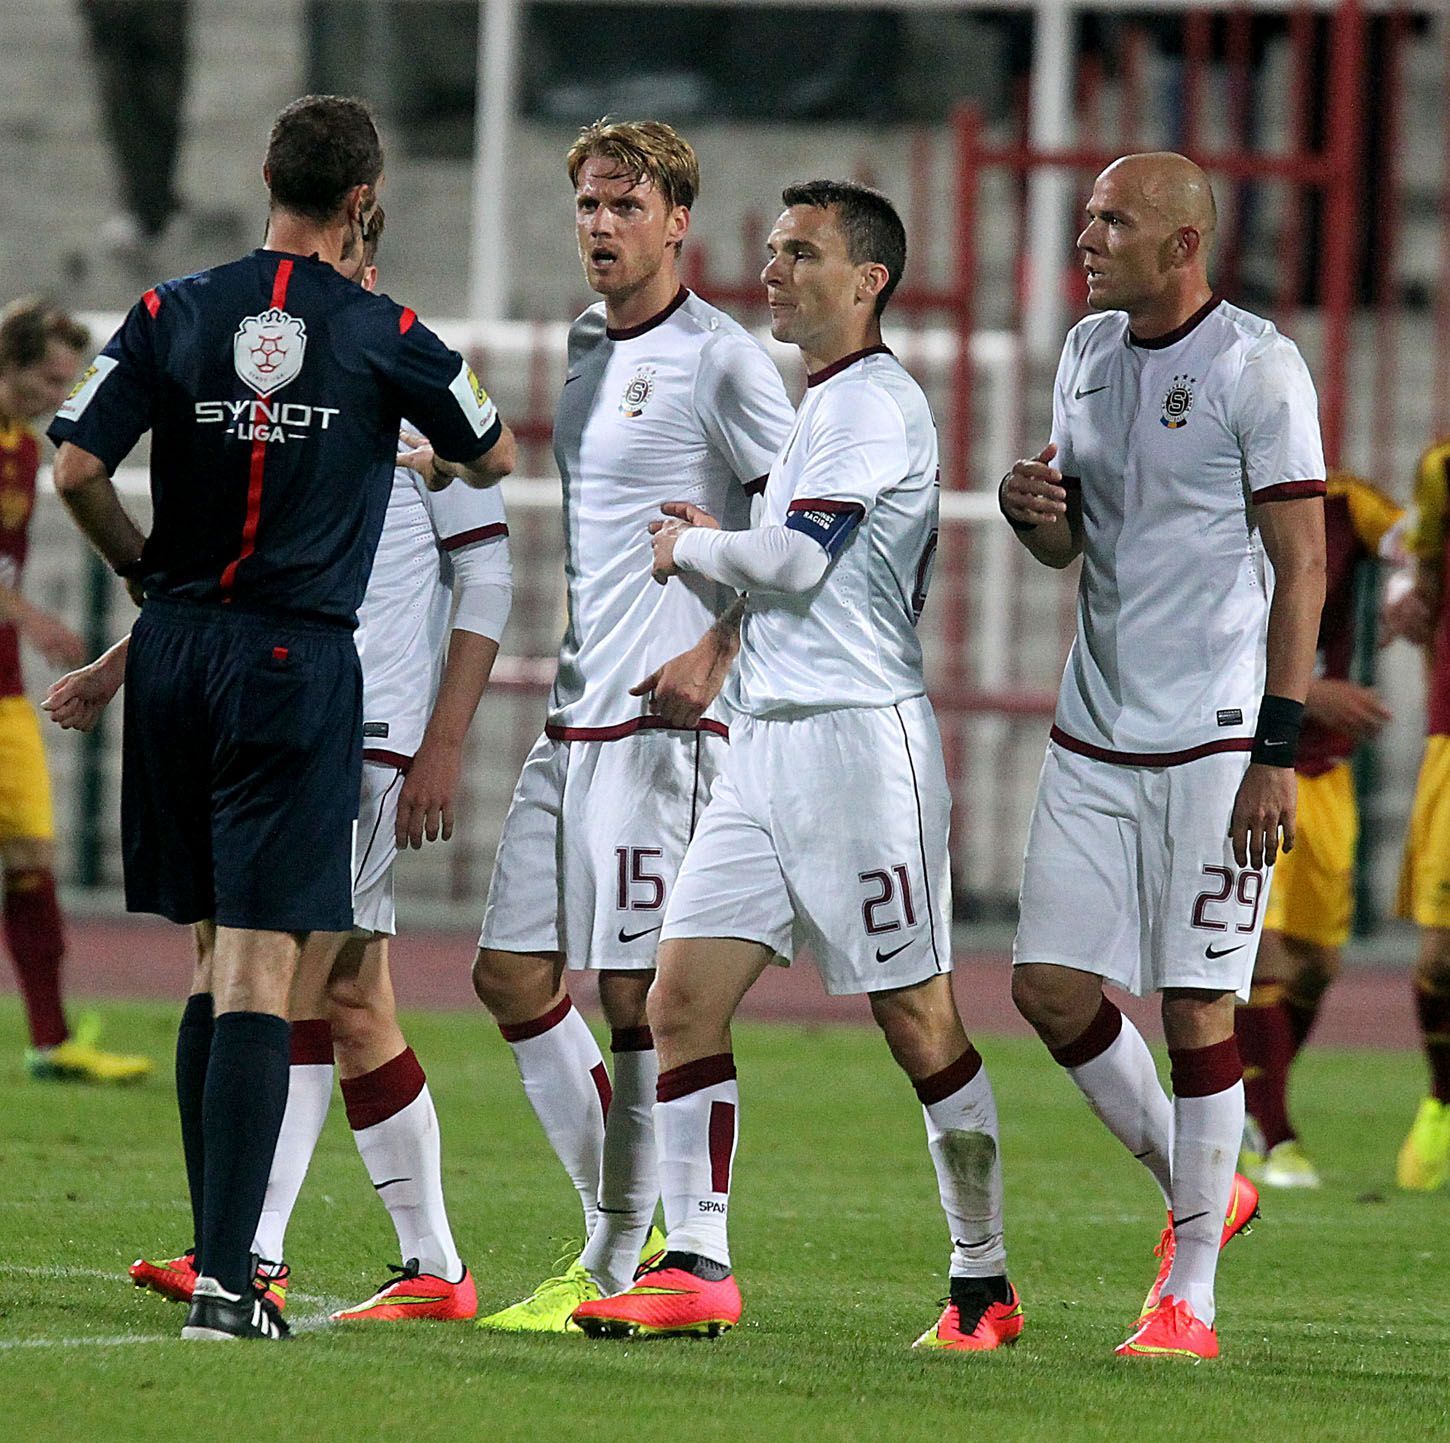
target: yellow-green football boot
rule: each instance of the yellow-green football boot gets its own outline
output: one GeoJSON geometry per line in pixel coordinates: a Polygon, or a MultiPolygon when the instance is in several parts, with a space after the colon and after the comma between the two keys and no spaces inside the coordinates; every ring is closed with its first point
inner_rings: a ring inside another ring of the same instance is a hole
{"type": "Polygon", "coordinates": [[[1400,1150],[1397,1161],[1396,1175],[1398,1186],[1405,1190],[1432,1191],[1442,1187],[1450,1173],[1450,1105],[1430,1096],[1422,1100],[1411,1129],[1400,1150]]]}

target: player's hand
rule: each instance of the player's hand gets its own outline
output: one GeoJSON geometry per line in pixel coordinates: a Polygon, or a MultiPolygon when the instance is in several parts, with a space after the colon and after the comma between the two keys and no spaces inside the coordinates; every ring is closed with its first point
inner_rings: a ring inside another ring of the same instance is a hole
{"type": "Polygon", "coordinates": [[[651,522],[648,529],[652,539],[653,558],[652,575],[654,580],[662,586],[671,577],[680,573],[674,562],[674,549],[678,537],[690,528],[720,529],[720,524],[710,513],[688,502],[667,502],[660,509],[668,519],[651,522]]]}
{"type": "Polygon", "coordinates": [[[52,665],[75,667],[86,660],[87,648],[82,638],[57,618],[39,609],[31,608],[21,621],[21,626],[28,639],[52,665]]]}
{"type": "Polygon", "coordinates": [[[1393,715],[1374,690],[1343,679],[1317,678],[1309,685],[1305,710],[1306,716],[1331,730],[1351,737],[1358,741],[1370,739],[1378,734],[1393,715]]]}
{"type": "Polygon", "coordinates": [[[66,674],[51,685],[41,705],[55,723],[65,729],[74,729],[86,732],[93,730],[105,708],[119,689],[124,676],[124,668],[108,667],[104,658],[66,674]]]}
{"type": "Polygon", "coordinates": [[[1062,486],[1062,473],[1050,464],[1057,453],[1056,443],[1048,443],[1035,458],[1017,460],[1004,479],[1000,491],[1001,506],[1005,514],[1016,523],[1033,525],[1050,523],[1066,516],[1068,491],[1062,486]]]}
{"type": "Polygon", "coordinates": [[[1402,639],[1416,646],[1429,646],[1433,641],[1438,615],[1436,600],[1423,586],[1415,584],[1396,595],[1387,594],[1380,613],[1380,645],[1384,646],[1397,639],[1402,639]]]}
{"type": "Polygon", "coordinates": [[[734,650],[716,642],[713,630],[693,648],[671,659],[630,690],[632,696],[647,696],[650,713],[661,716],[671,727],[690,729],[696,726],[704,712],[719,694],[734,658],[734,650]]]}
{"type": "Polygon", "coordinates": [[[413,470],[420,475],[428,489],[434,491],[445,489],[455,478],[457,473],[436,456],[431,442],[418,433],[404,429],[400,432],[401,438],[408,449],[397,456],[397,464],[413,470]]]}
{"type": "Polygon", "coordinates": [[[1293,768],[1250,763],[1235,798],[1229,832],[1235,859],[1240,868],[1251,867],[1256,870],[1273,865],[1280,849],[1288,853],[1294,846],[1297,791],[1297,778],[1293,768]]]}
{"type": "Polygon", "coordinates": [[[399,850],[421,849],[425,841],[450,840],[453,832],[453,806],[461,771],[461,748],[432,742],[425,736],[407,774],[400,794],[395,830],[395,839],[399,850]]]}

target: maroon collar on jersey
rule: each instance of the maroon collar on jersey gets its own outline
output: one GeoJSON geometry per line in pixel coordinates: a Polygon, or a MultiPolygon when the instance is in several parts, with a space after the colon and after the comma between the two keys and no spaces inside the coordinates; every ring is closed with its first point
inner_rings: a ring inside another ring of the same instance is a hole
{"type": "Polygon", "coordinates": [[[1138,348],[1151,350],[1169,347],[1184,339],[1222,303],[1222,297],[1215,293],[1204,305],[1178,326],[1162,335],[1151,338],[1141,338],[1134,335],[1130,327],[1127,334],[1128,343],[1138,348]]]}
{"type": "Polygon", "coordinates": [[[875,354],[893,354],[887,346],[880,344],[848,354],[823,368],[807,378],[807,386],[812,387],[820,384],[838,374],[857,361],[875,354]]]}
{"type": "Polygon", "coordinates": [[[606,327],[606,334],[609,340],[616,341],[634,339],[646,333],[664,322],[681,306],[690,295],[690,291],[682,285],[670,303],[659,313],[639,324],[631,327],[619,328],[606,327]]]}

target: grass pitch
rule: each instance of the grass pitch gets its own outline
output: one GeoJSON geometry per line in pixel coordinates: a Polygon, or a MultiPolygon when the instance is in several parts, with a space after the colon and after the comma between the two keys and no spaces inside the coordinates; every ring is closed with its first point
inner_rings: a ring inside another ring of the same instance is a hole
{"type": "MultiPolygon", "coordinates": [[[[136,1254],[169,1255],[190,1243],[168,1066],[176,1008],[109,1005],[110,1038],[161,1060],[161,1076],[130,1092],[30,1084],[20,1075],[20,1012],[9,998],[0,1003],[0,1219],[0,1395],[26,1443],[109,1443],[233,1436],[366,1443],[372,1440],[807,1440],[1181,1440],[1190,1442],[1450,1437],[1450,1315],[1444,1303],[1450,1194],[1410,1197],[1393,1190],[1392,1161],[1422,1083],[1414,1055],[1310,1051],[1297,1084],[1298,1114],[1327,1183],[1318,1194],[1270,1194],[1255,1234],[1229,1246],[1219,1277],[1221,1361],[1200,1367],[1113,1359],[1151,1276],[1160,1215],[1153,1186],[1104,1131],[1035,1043],[981,1038],[1002,1111],[1011,1270],[1027,1307],[1028,1329],[1016,1349],[983,1357],[922,1356],[908,1350],[945,1291],[946,1240],[916,1102],[873,1030],[752,1025],[736,1035],[744,1104],[731,1230],[747,1311],[740,1328],[715,1343],[615,1343],[483,1335],[467,1324],[325,1326],[328,1309],[369,1295],[395,1257],[392,1227],[370,1188],[336,1100],[289,1236],[295,1341],[282,1347],[181,1345],[182,1309],[131,1287],[123,1269],[136,1254]]],[[[405,1026],[428,1071],[441,1118],[452,1221],[486,1309],[517,1299],[544,1275],[578,1225],[577,1202],[524,1103],[508,1050],[478,1015],[412,1015],[405,1026]]]]}

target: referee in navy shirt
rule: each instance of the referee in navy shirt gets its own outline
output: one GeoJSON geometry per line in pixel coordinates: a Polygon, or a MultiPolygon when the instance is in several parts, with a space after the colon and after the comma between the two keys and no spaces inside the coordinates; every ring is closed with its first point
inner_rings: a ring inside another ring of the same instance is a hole
{"type": "Polygon", "coordinates": [[[427,434],[436,456],[430,484],[492,485],[513,468],[514,440],[468,366],[405,307],[354,285],[383,167],[382,149],[368,108],[355,99],[309,95],[286,107],[273,125],[263,173],[271,196],[265,245],[238,261],[148,290],[77,385],[52,426],[57,491],[90,541],[144,603],[132,635],[125,684],[122,825],[127,907],[196,925],[198,972],[179,1030],[176,1075],[199,1274],[183,1337],[284,1337],[281,1315],[255,1289],[251,1244],[286,1101],[289,1062],[288,993],[301,942],[309,932],[350,930],[352,839],[361,768],[361,677],[352,636],[383,520],[403,414],[427,434]],[[153,527],[144,538],[119,501],[109,476],[149,428],[153,527]]]}

